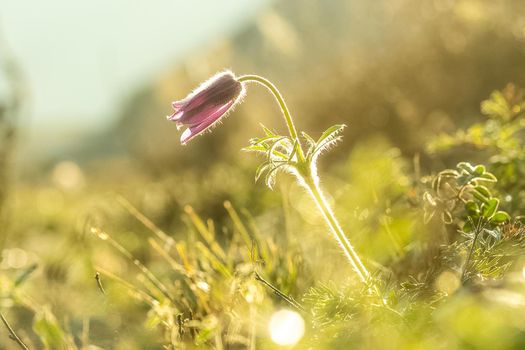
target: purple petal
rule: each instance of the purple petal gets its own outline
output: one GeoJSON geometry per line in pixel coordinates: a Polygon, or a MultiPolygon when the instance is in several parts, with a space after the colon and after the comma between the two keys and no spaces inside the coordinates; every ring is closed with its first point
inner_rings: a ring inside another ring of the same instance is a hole
{"type": "Polygon", "coordinates": [[[177,129],[185,126],[189,127],[183,133],[181,137],[181,143],[185,144],[194,137],[203,132],[214,124],[231,109],[234,105],[240,101],[245,92],[244,86],[241,82],[237,80],[233,73],[229,71],[225,71],[214,76],[201,85],[184,99],[172,102],[173,112],[167,119],[176,122],[177,129]]]}
{"type": "Polygon", "coordinates": [[[178,121],[183,115],[183,111],[177,111],[171,115],[166,118],[171,121],[178,121]]]}
{"type": "Polygon", "coordinates": [[[243,86],[235,79],[235,77],[232,72],[227,71],[215,75],[202,84],[192,93],[183,100],[188,103],[187,108],[191,109],[203,101],[213,101],[216,103],[223,103],[227,100],[231,100],[232,96],[238,95],[243,86]]]}
{"type": "Polygon", "coordinates": [[[183,100],[174,102],[173,106],[175,113],[182,111],[183,115],[176,119],[185,124],[199,123],[201,118],[200,114],[212,113],[214,109],[239,98],[243,93],[243,85],[237,81],[231,72],[226,72],[215,76],[211,79],[204,83],[195,91],[183,100]],[[196,120],[192,119],[195,115],[200,115],[196,120]]]}
{"type": "Polygon", "coordinates": [[[221,118],[229,109],[233,105],[234,101],[232,101],[229,103],[224,105],[217,109],[211,114],[206,118],[199,123],[194,124],[185,130],[181,136],[180,142],[184,145],[193,138],[203,132],[214,124],[221,119],[221,118]]]}
{"type": "Polygon", "coordinates": [[[185,101],[183,100],[179,101],[176,101],[172,102],[172,106],[176,112],[180,109],[185,105],[185,101]]]}
{"type": "Polygon", "coordinates": [[[203,122],[212,116],[216,115],[216,112],[221,110],[227,106],[231,106],[232,102],[228,102],[220,105],[205,106],[197,110],[190,111],[188,112],[184,112],[182,116],[177,120],[181,123],[187,125],[191,127],[195,125],[199,124],[203,122]]]}

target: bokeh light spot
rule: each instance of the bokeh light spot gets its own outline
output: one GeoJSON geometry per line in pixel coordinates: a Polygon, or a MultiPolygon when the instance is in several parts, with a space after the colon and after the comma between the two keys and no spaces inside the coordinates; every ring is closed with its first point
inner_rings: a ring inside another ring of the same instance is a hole
{"type": "Polygon", "coordinates": [[[438,277],[436,281],[436,288],[440,291],[445,293],[449,295],[453,293],[458,289],[460,285],[460,281],[458,277],[454,272],[450,271],[443,271],[438,277]]]}
{"type": "Polygon", "coordinates": [[[55,185],[59,188],[65,190],[74,190],[84,185],[84,176],[82,171],[79,166],[75,163],[70,161],[62,161],[55,166],[52,173],[52,179],[55,185]]]}
{"type": "Polygon", "coordinates": [[[304,320],[297,312],[285,309],[283,309],[274,313],[271,317],[269,324],[269,330],[272,341],[279,345],[294,345],[303,337],[305,328],[304,320]]]}

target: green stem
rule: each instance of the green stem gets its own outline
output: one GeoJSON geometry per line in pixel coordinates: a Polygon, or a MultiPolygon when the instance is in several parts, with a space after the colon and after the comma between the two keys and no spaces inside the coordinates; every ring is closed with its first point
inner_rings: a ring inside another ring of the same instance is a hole
{"type": "Polygon", "coordinates": [[[333,211],[324,196],[317,182],[311,177],[304,180],[306,186],[310,193],[337,241],[340,245],[349,261],[362,282],[368,283],[370,274],[362,262],[354,248],[346,236],[339,223],[333,211]]]}
{"type": "Polygon", "coordinates": [[[305,161],[304,153],[301,146],[297,131],[294,124],[292,117],[283,97],[275,85],[268,80],[260,76],[256,75],[244,75],[236,79],[240,82],[254,82],[260,84],[268,89],[273,95],[277,101],[281,109],[285,119],[290,135],[291,139],[297,142],[298,147],[297,152],[298,157],[301,163],[305,161]]]}
{"type": "Polygon", "coordinates": [[[480,235],[482,228],[482,221],[481,218],[475,228],[475,232],[471,247],[470,248],[467,258],[463,267],[463,270],[461,276],[461,283],[465,282],[465,278],[467,273],[476,243],[479,235],[480,235]]]}
{"type": "Polygon", "coordinates": [[[287,295],[282,292],[276,287],[262,277],[261,277],[257,271],[255,271],[255,279],[263,284],[272,290],[276,295],[280,297],[286,301],[292,306],[296,308],[301,311],[305,311],[305,310],[301,305],[291,297],[287,295]]]}

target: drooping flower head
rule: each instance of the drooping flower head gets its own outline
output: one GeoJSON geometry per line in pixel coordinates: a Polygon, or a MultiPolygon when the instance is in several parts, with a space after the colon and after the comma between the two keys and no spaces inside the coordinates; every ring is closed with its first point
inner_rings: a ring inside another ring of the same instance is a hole
{"type": "Polygon", "coordinates": [[[175,121],[178,129],[187,126],[187,129],[182,133],[180,141],[183,145],[212,126],[228,113],[244,96],[245,90],[243,83],[239,82],[231,71],[224,71],[215,75],[201,85],[192,93],[182,100],[173,102],[174,113],[168,117],[169,120],[175,121]]]}

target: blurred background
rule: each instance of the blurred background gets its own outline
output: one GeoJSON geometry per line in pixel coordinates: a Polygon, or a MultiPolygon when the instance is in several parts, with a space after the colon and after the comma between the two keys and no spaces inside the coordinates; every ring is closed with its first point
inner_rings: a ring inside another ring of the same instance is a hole
{"type": "MultiPolygon", "coordinates": [[[[286,176],[273,192],[252,181],[258,159],[240,151],[251,136],[262,135],[259,123],[284,133],[285,127],[273,99],[262,89],[251,85],[244,102],[210,135],[199,137],[186,146],[179,145],[179,132],[164,117],[171,113],[171,102],[182,98],[202,81],[226,67],[238,74],[259,74],[273,81],[282,91],[299,127],[317,138],[330,124],[347,123],[343,142],[320,163],[321,176],[337,202],[343,224],[356,227],[358,245],[381,262],[392,252],[368,240],[381,236],[381,227],[368,226],[366,218],[389,204],[381,198],[392,198],[410,185],[403,172],[413,172],[412,161],[417,154],[424,170],[453,164],[459,154],[432,161],[425,155],[425,143],[440,132],[449,132],[479,119],[479,103],[493,91],[510,83],[525,86],[525,2],[518,0],[374,0],[286,0],[222,0],[130,2],[94,0],[90,2],[2,0],[0,9],[0,208],[3,287],[30,267],[36,268],[23,292],[52,309],[60,320],[67,318],[73,331],[81,329],[83,318],[91,318],[94,343],[104,348],[143,348],[157,337],[154,329],[141,329],[147,309],[126,298],[103,299],[94,281],[95,265],[103,265],[123,278],[133,269],[85,231],[92,222],[102,226],[144,262],[156,262],[145,245],[142,226],[118,203],[123,197],[163,230],[177,239],[184,236],[188,204],[204,218],[211,218],[225,237],[233,229],[222,203],[229,201],[242,210],[247,208],[265,233],[277,236],[285,230],[295,235],[311,274],[290,290],[305,288],[312,279],[339,280],[342,274],[318,263],[323,248],[342,260],[333,242],[324,242],[317,234],[324,226],[312,217],[301,192],[286,176]],[[302,232],[304,221],[317,229],[302,232]]],[[[30,339],[31,313],[22,309],[8,312],[30,339]]],[[[409,220],[393,223],[405,241],[410,240],[409,220]]],[[[4,297],[2,307],[12,307],[17,302],[4,297]]]]}

